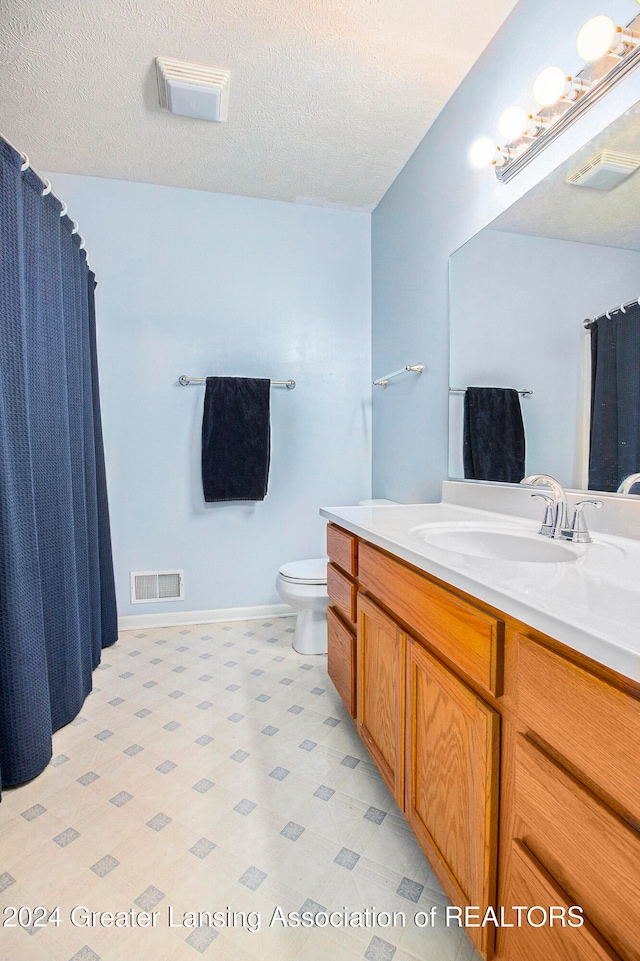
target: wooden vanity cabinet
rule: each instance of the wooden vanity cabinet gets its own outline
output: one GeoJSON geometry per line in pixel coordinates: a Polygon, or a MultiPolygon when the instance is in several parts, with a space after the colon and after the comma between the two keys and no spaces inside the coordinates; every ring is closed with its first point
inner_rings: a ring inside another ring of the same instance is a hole
{"type": "Polygon", "coordinates": [[[328,542],[334,576],[329,578],[329,673],[356,720],[357,729],[450,900],[459,907],[476,907],[482,916],[487,905],[505,911],[505,925],[465,928],[483,958],[499,961],[640,961],[640,685],[331,524],[328,542]],[[565,922],[539,924],[540,913],[514,927],[512,905],[564,910],[565,922]],[[572,909],[581,908],[584,921],[579,927],[566,923],[572,909]],[[357,629],[352,618],[356,597],[357,629]]]}

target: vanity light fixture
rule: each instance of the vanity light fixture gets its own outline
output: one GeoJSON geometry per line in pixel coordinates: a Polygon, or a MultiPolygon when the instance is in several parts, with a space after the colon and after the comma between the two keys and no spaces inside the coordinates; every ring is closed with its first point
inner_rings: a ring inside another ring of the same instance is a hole
{"type": "Polygon", "coordinates": [[[569,76],[558,66],[547,67],[538,73],[533,84],[532,98],[537,107],[530,112],[521,105],[514,105],[503,111],[498,122],[498,130],[503,143],[495,143],[490,137],[481,137],[472,144],[469,154],[470,163],[477,168],[493,166],[500,182],[507,182],[523,169],[543,150],[640,65],[640,13],[625,28],[617,26],[609,16],[593,16],[580,29],[576,45],[579,55],[586,63],[575,76],[569,76]]]}
{"type": "Polygon", "coordinates": [[[588,62],[595,62],[607,54],[617,52],[620,44],[615,23],[611,18],[605,15],[591,17],[580,29],[576,42],[576,47],[579,57],[588,62]]]}
{"type": "Polygon", "coordinates": [[[543,69],[537,76],[533,85],[533,97],[537,104],[542,107],[555,105],[561,98],[576,99],[578,92],[573,83],[572,78],[568,77],[560,67],[554,66],[543,69]]]}
{"type": "Polygon", "coordinates": [[[530,125],[530,114],[521,106],[515,105],[506,109],[501,115],[498,122],[498,132],[505,142],[509,143],[514,141],[526,134],[530,125]]]}
{"type": "Polygon", "coordinates": [[[470,162],[475,168],[480,169],[487,167],[493,164],[501,166],[507,162],[509,155],[509,151],[501,149],[490,137],[481,137],[472,143],[469,152],[469,158],[470,162]]]}
{"type": "Polygon", "coordinates": [[[625,32],[622,27],[617,27],[612,19],[607,16],[596,16],[591,18],[584,24],[579,33],[576,44],[577,51],[580,57],[588,62],[595,62],[608,55],[623,56],[625,52],[625,47],[635,47],[640,42],[640,38],[631,33],[625,32]]]}

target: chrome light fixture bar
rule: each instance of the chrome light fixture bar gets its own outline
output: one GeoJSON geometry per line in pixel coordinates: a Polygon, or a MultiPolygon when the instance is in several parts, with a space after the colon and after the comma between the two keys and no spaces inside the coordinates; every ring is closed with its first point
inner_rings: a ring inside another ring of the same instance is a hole
{"type": "Polygon", "coordinates": [[[543,128],[527,147],[511,159],[507,160],[504,166],[496,167],[496,176],[502,183],[507,183],[521,171],[545,149],[595,105],[599,102],[616,86],[640,65],[640,45],[633,48],[629,53],[617,62],[603,78],[586,89],[566,110],[556,121],[543,128]]]}
{"type": "Polygon", "coordinates": [[[493,144],[493,155],[489,148],[490,138],[484,137],[474,143],[470,151],[470,161],[477,167],[493,165],[499,182],[507,183],[640,65],[640,14],[624,28],[615,26],[609,17],[593,17],[583,25],[578,36],[578,49],[583,60],[588,62],[574,77],[565,77],[563,87],[560,68],[547,68],[539,73],[534,84],[533,99],[538,103],[529,115],[521,105],[507,108],[501,116],[499,127],[504,141],[503,145],[493,144]],[[558,92],[554,100],[553,87],[558,92]]]}

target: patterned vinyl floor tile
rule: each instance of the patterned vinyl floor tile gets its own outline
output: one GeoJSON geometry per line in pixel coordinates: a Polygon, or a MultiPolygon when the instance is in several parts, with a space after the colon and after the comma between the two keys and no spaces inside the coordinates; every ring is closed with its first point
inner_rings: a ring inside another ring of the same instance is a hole
{"type": "Polygon", "coordinates": [[[326,672],[326,657],[303,657],[291,649],[292,618],[124,632],[104,656],[80,716],[53,737],[53,759],[41,777],[5,792],[0,807],[0,906],[60,908],[49,923],[0,928],[0,961],[189,961],[200,955],[218,961],[472,961],[478,958],[464,932],[441,925],[421,930],[413,923],[414,914],[435,904],[442,915],[447,902],[423,855],[367,754],[326,672]],[[339,917],[368,909],[404,916],[405,924],[347,925],[339,917]],[[296,925],[297,913],[336,912],[332,924],[296,925]]]}

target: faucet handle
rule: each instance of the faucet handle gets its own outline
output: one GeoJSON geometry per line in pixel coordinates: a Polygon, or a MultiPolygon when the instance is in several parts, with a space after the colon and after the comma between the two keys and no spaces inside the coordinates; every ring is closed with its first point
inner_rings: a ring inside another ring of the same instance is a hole
{"type": "Polygon", "coordinates": [[[571,527],[563,530],[562,537],[575,543],[591,543],[592,539],[589,533],[583,513],[584,506],[591,505],[598,509],[603,508],[603,501],[595,499],[586,499],[580,501],[575,504],[574,512],[571,527]]]}
{"type": "Polygon", "coordinates": [[[554,505],[554,498],[547,494],[540,492],[533,492],[530,497],[538,497],[544,499],[546,503],[545,507],[545,511],[542,523],[538,533],[548,536],[553,536],[554,524],[555,524],[554,505]]]}

